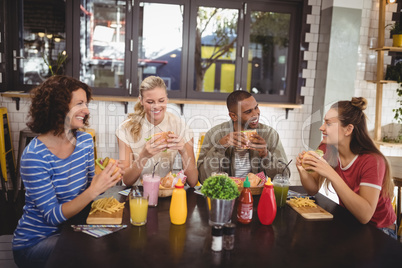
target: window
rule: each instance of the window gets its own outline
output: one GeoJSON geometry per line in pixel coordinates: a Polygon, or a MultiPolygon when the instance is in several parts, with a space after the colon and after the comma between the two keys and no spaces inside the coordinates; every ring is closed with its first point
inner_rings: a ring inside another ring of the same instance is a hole
{"type": "MultiPolygon", "coordinates": [[[[15,81],[18,81],[18,85],[38,85],[53,74],[60,74],[64,73],[64,64],[68,57],[66,54],[66,44],[65,13],[66,5],[64,0],[42,0],[40,4],[36,1],[32,0],[26,0],[24,1],[16,1],[18,9],[23,12],[18,12],[19,16],[16,16],[19,28],[19,36],[18,45],[14,45],[12,51],[13,62],[12,69],[14,73],[15,81]]],[[[12,31],[10,27],[10,34],[12,31]]]]}
{"type": "MultiPolygon", "coordinates": [[[[300,47],[307,0],[285,0],[281,1],[267,0],[256,1],[224,0],[154,0],[145,2],[124,0],[18,0],[16,5],[13,0],[8,6],[9,10],[18,9],[21,15],[15,20],[18,27],[7,29],[14,36],[13,43],[20,45],[13,51],[13,60],[18,63],[18,70],[13,75],[18,76],[17,85],[36,85],[51,74],[48,63],[55,69],[58,57],[67,52],[68,58],[60,67],[59,71],[78,78],[91,86],[97,95],[138,96],[138,86],[145,77],[156,74],[165,80],[171,98],[225,100],[228,94],[235,90],[246,90],[255,95],[260,102],[296,103],[301,85],[299,77],[302,65],[300,47]]],[[[15,79],[7,79],[13,84],[15,79]]],[[[8,47],[16,47],[12,44],[8,47]]]]}
{"type": "Polygon", "coordinates": [[[183,88],[182,78],[183,66],[182,60],[183,58],[183,43],[184,5],[176,4],[168,4],[141,2],[139,4],[140,18],[138,22],[142,27],[138,27],[138,71],[137,84],[139,85],[143,79],[148,76],[155,75],[163,78],[165,82],[170,95],[175,94],[178,96],[183,88]]]}
{"type": "Polygon", "coordinates": [[[103,88],[110,88],[111,93],[116,88],[125,88],[125,80],[124,69],[125,65],[126,21],[126,1],[96,0],[90,1],[81,1],[80,9],[81,13],[80,18],[81,25],[80,30],[80,53],[81,57],[80,68],[80,80],[86,83],[92,87],[103,88]]]}

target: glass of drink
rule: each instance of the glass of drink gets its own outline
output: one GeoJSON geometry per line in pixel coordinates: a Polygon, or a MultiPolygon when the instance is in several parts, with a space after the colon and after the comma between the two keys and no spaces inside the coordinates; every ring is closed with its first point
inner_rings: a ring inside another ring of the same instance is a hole
{"type": "Polygon", "coordinates": [[[273,183],[274,187],[274,191],[277,207],[281,207],[285,206],[290,183],[289,180],[288,176],[280,175],[282,174],[277,174],[274,178],[273,183]]]}
{"type": "Polygon", "coordinates": [[[140,226],[145,225],[147,221],[148,203],[148,196],[143,196],[139,194],[134,191],[133,191],[129,193],[130,213],[130,221],[132,225],[136,226],[140,226]]]}
{"type": "Polygon", "coordinates": [[[142,176],[143,180],[143,184],[144,196],[149,196],[149,206],[157,206],[158,202],[159,187],[160,181],[160,176],[156,174],[152,175],[153,174],[145,174],[142,176]]]}

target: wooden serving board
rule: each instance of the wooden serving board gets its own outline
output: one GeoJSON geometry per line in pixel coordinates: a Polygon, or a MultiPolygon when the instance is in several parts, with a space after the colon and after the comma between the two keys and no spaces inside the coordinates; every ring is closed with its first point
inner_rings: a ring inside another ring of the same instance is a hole
{"type": "Polygon", "coordinates": [[[287,200],[287,204],[291,207],[302,216],[306,219],[311,220],[328,220],[333,219],[333,215],[317,205],[317,207],[296,207],[288,201],[287,200]]]}
{"type": "Polygon", "coordinates": [[[123,209],[122,209],[118,211],[110,214],[103,212],[98,211],[88,216],[87,219],[86,223],[89,224],[121,224],[122,222],[123,209]]]}

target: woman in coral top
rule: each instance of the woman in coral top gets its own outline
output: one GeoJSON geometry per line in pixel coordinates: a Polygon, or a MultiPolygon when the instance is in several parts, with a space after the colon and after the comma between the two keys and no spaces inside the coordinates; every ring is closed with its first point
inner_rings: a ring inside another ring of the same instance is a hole
{"type": "Polygon", "coordinates": [[[351,101],[340,101],[331,106],[330,110],[326,113],[323,124],[320,128],[324,137],[319,148],[326,152],[323,158],[314,152],[309,152],[303,158],[304,152],[299,154],[296,165],[298,169],[303,186],[310,195],[315,195],[323,184],[332,185],[340,200],[340,204],[350,211],[362,225],[370,223],[396,239],[396,228],[395,224],[396,216],[391,201],[393,195],[394,185],[390,175],[390,168],[386,158],[377,148],[369,135],[366,122],[366,117],[363,111],[367,106],[367,100],[361,97],[357,98],[353,97],[351,101]],[[310,174],[302,165],[302,160],[304,165],[309,165],[310,174]]]}

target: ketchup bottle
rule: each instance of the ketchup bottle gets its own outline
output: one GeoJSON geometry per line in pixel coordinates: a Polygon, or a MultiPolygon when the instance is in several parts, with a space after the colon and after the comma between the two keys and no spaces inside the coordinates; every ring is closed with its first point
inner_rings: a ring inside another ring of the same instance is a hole
{"type": "Polygon", "coordinates": [[[246,224],[250,223],[252,219],[253,209],[253,199],[251,191],[249,188],[250,187],[250,183],[247,175],[246,179],[243,184],[243,189],[240,195],[237,210],[237,220],[241,223],[246,224]]]}
{"type": "Polygon", "coordinates": [[[264,185],[264,189],[259,200],[257,211],[258,217],[260,221],[263,225],[271,225],[274,220],[276,216],[277,209],[275,196],[274,193],[273,185],[270,178],[269,177],[267,181],[264,185]]]}

